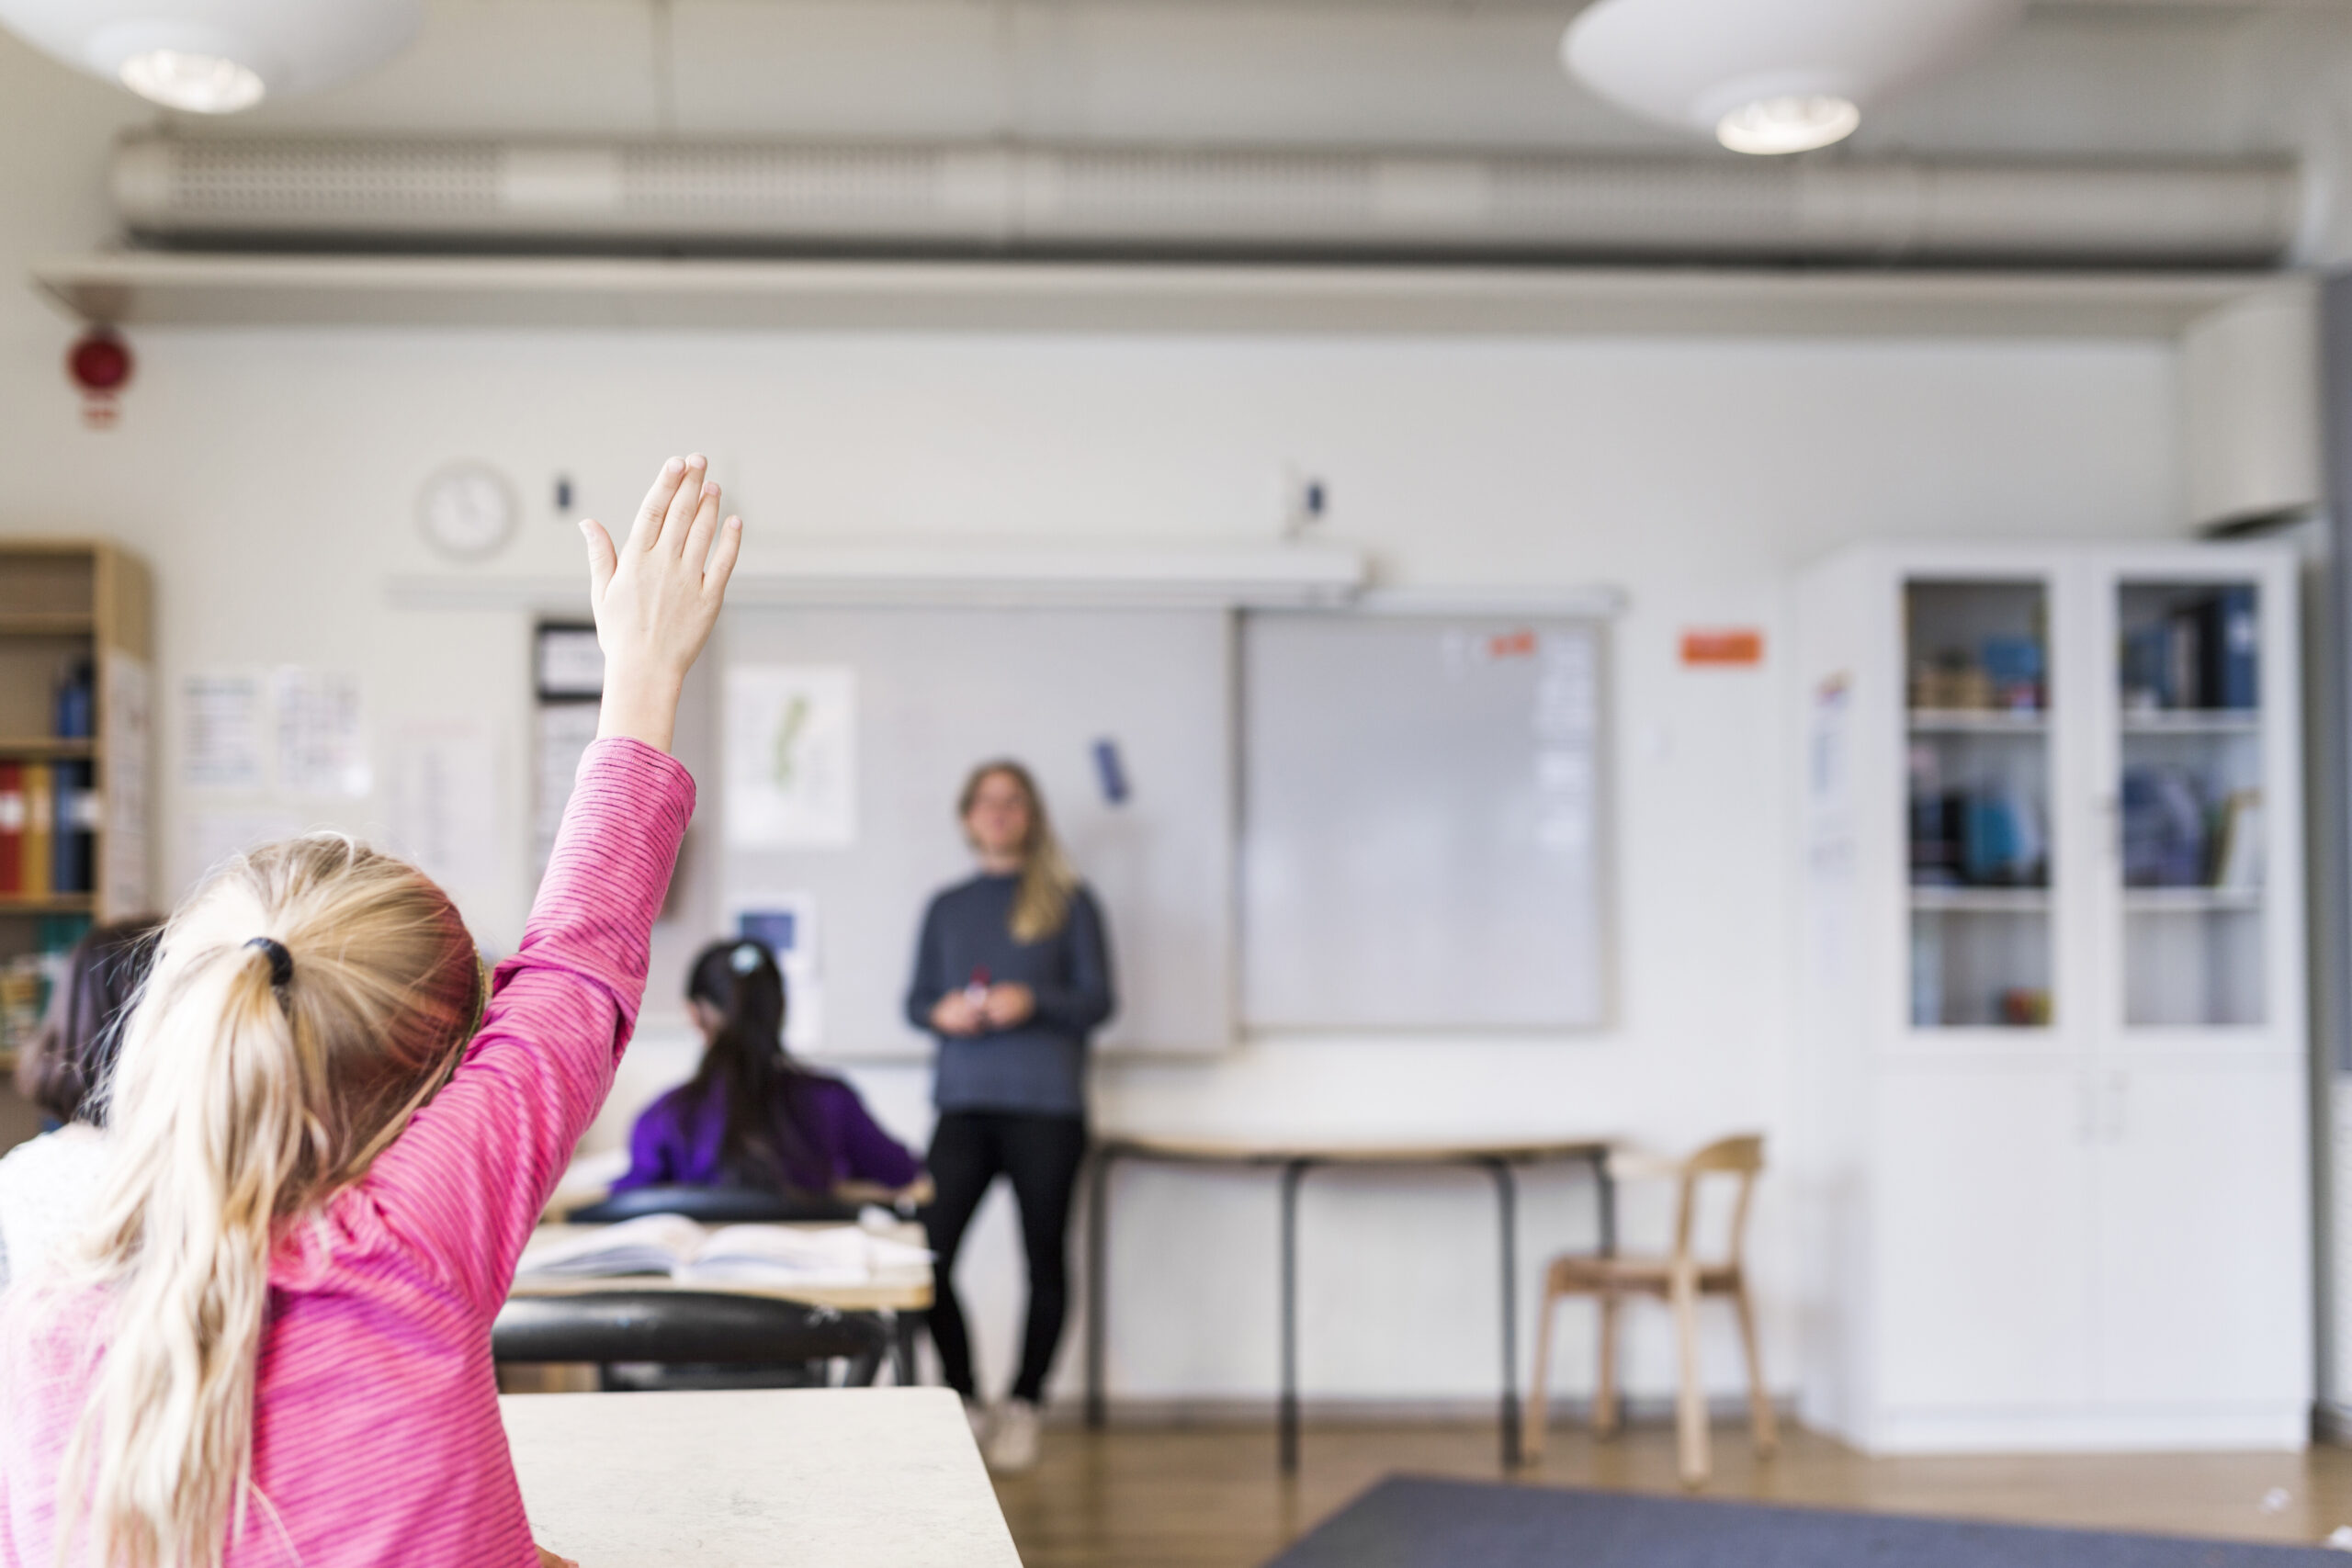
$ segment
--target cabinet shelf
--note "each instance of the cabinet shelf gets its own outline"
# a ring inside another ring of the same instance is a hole
[[[95,908],[95,894],[78,893],[28,897],[16,896],[0,896],[0,914],[62,914],[92,912]]]
[[[93,634],[96,629],[96,618],[87,613],[73,612],[0,612],[0,636],[34,637],[62,637]]]
[[[0,736],[0,761],[15,759],[73,759],[91,757],[95,754],[96,743],[90,737],[74,739]]]
[[[2048,714],[2040,710],[2022,712],[2001,710],[1948,709],[1912,709],[1907,716],[1908,728],[1913,734],[1968,734],[2042,735],[2048,730]]]
[[[2126,735],[2253,735],[2260,733],[2260,713],[2256,710],[2214,709],[2211,710],[2163,710],[2149,712],[2125,712],[2121,717],[2121,731]]]
[[[1913,886],[1909,890],[1911,906],[1915,911],[1964,913],[2043,913],[2051,908],[2051,889],[2044,888],[1944,887]]]
[[[2257,887],[2132,887],[2123,890],[2123,907],[2127,913],[2194,913],[2251,911],[2262,908],[2262,890]]]

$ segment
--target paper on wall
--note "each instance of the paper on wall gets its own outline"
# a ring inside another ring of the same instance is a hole
[[[786,996],[785,1043],[789,1051],[801,1055],[820,1048],[823,1042],[823,987],[819,954],[816,902],[813,895],[803,891],[742,896],[729,901],[734,935],[762,942],[774,955],[785,978]]]
[[[534,786],[534,875],[543,874],[574,784],[582,756],[596,736],[600,705],[593,701],[544,704],[537,710],[536,722]]]
[[[1597,813],[1597,777],[1593,740],[1598,726],[1599,698],[1594,639],[1588,634],[1546,633],[1538,639],[1540,659],[1532,718],[1536,742],[1537,844],[1550,852],[1582,859],[1592,850]]]
[[[264,787],[263,684],[257,675],[234,673],[201,673],[187,676],[182,682],[183,743],[181,774],[184,784],[193,789],[250,792]]]
[[[110,649],[103,660],[102,716],[105,728],[106,763],[103,773],[104,803],[99,879],[101,912],[106,919],[120,918],[150,908],[150,738],[152,676],[145,660]]]
[[[855,672],[845,666],[736,666],[727,672],[723,741],[726,837],[730,847],[755,849],[846,848],[856,843]]]
[[[301,822],[293,813],[282,809],[198,811],[188,817],[181,845],[181,888],[192,888],[204,875],[232,856],[261,845],[293,837],[301,831]]]
[[[359,683],[351,675],[290,667],[276,671],[271,685],[275,704],[278,785],[282,793],[298,795],[365,797],[372,785]]]
[[[389,815],[394,848],[436,881],[450,886],[479,886],[499,867],[495,807],[499,798],[493,742],[488,726],[477,720],[411,721],[396,728],[390,761]]]

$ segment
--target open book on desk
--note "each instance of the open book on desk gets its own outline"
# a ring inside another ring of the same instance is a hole
[[[928,1264],[933,1255],[923,1248],[853,1225],[740,1224],[710,1229],[679,1215],[655,1214],[604,1226],[541,1232],[526,1247],[517,1269],[519,1278],[570,1279],[664,1275],[681,1283],[848,1287],[868,1284],[881,1272]]]

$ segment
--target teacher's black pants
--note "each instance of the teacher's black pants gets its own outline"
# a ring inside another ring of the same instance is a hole
[[[952,1273],[966,1230],[987,1190],[1000,1173],[1009,1178],[1017,1203],[1027,1261],[1029,1293],[1022,1361],[1011,1393],[1017,1399],[1038,1403],[1066,1321],[1069,1300],[1067,1232],[1071,1204],[1087,1142],[1085,1122],[1079,1116],[994,1111],[945,1111],[938,1121],[926,1161],[936,1196],[923,1216],[934,1261],[934,1302],[927,1318],[947,1384],[967,1399],[977,1397],[970,1345]]]

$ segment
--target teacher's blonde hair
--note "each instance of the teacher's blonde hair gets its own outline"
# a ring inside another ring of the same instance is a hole
[[[1012,780],[1025,798],[1030,823],[1021,849],[1022,868],[1011,914],[1011,933],[1023,943],[1038,942],[1057,933],[1067,922],[1070,901],[1080,883],[1053,831],[1041,794],[1028,770],[1021,762],[1002,758],[979,764],[968,776],[958,798],[958,821],[968,820],[981,785],[992,775]]]
[[[247,1513],[255,1396],[274,1244],[289,1226],[316,1222],[322,1199],[362,1176],[451,1071],[479,1017],[484,982],[465,926],[447,895],[411,865],[338,836],[313,835],[240,855],[216,871],[166,925],[145,991],[130,1019],[110,1093],[110,1168],[93,1224],[42,1302],[41,1311],[76,1311],[74,1286],[96,1287],[105,1302],[104,1348],[60,1475],[58,1561],[64,1562],[77,1525],[92,1529],[95,1560],[123,1568],[216,1568]]]

